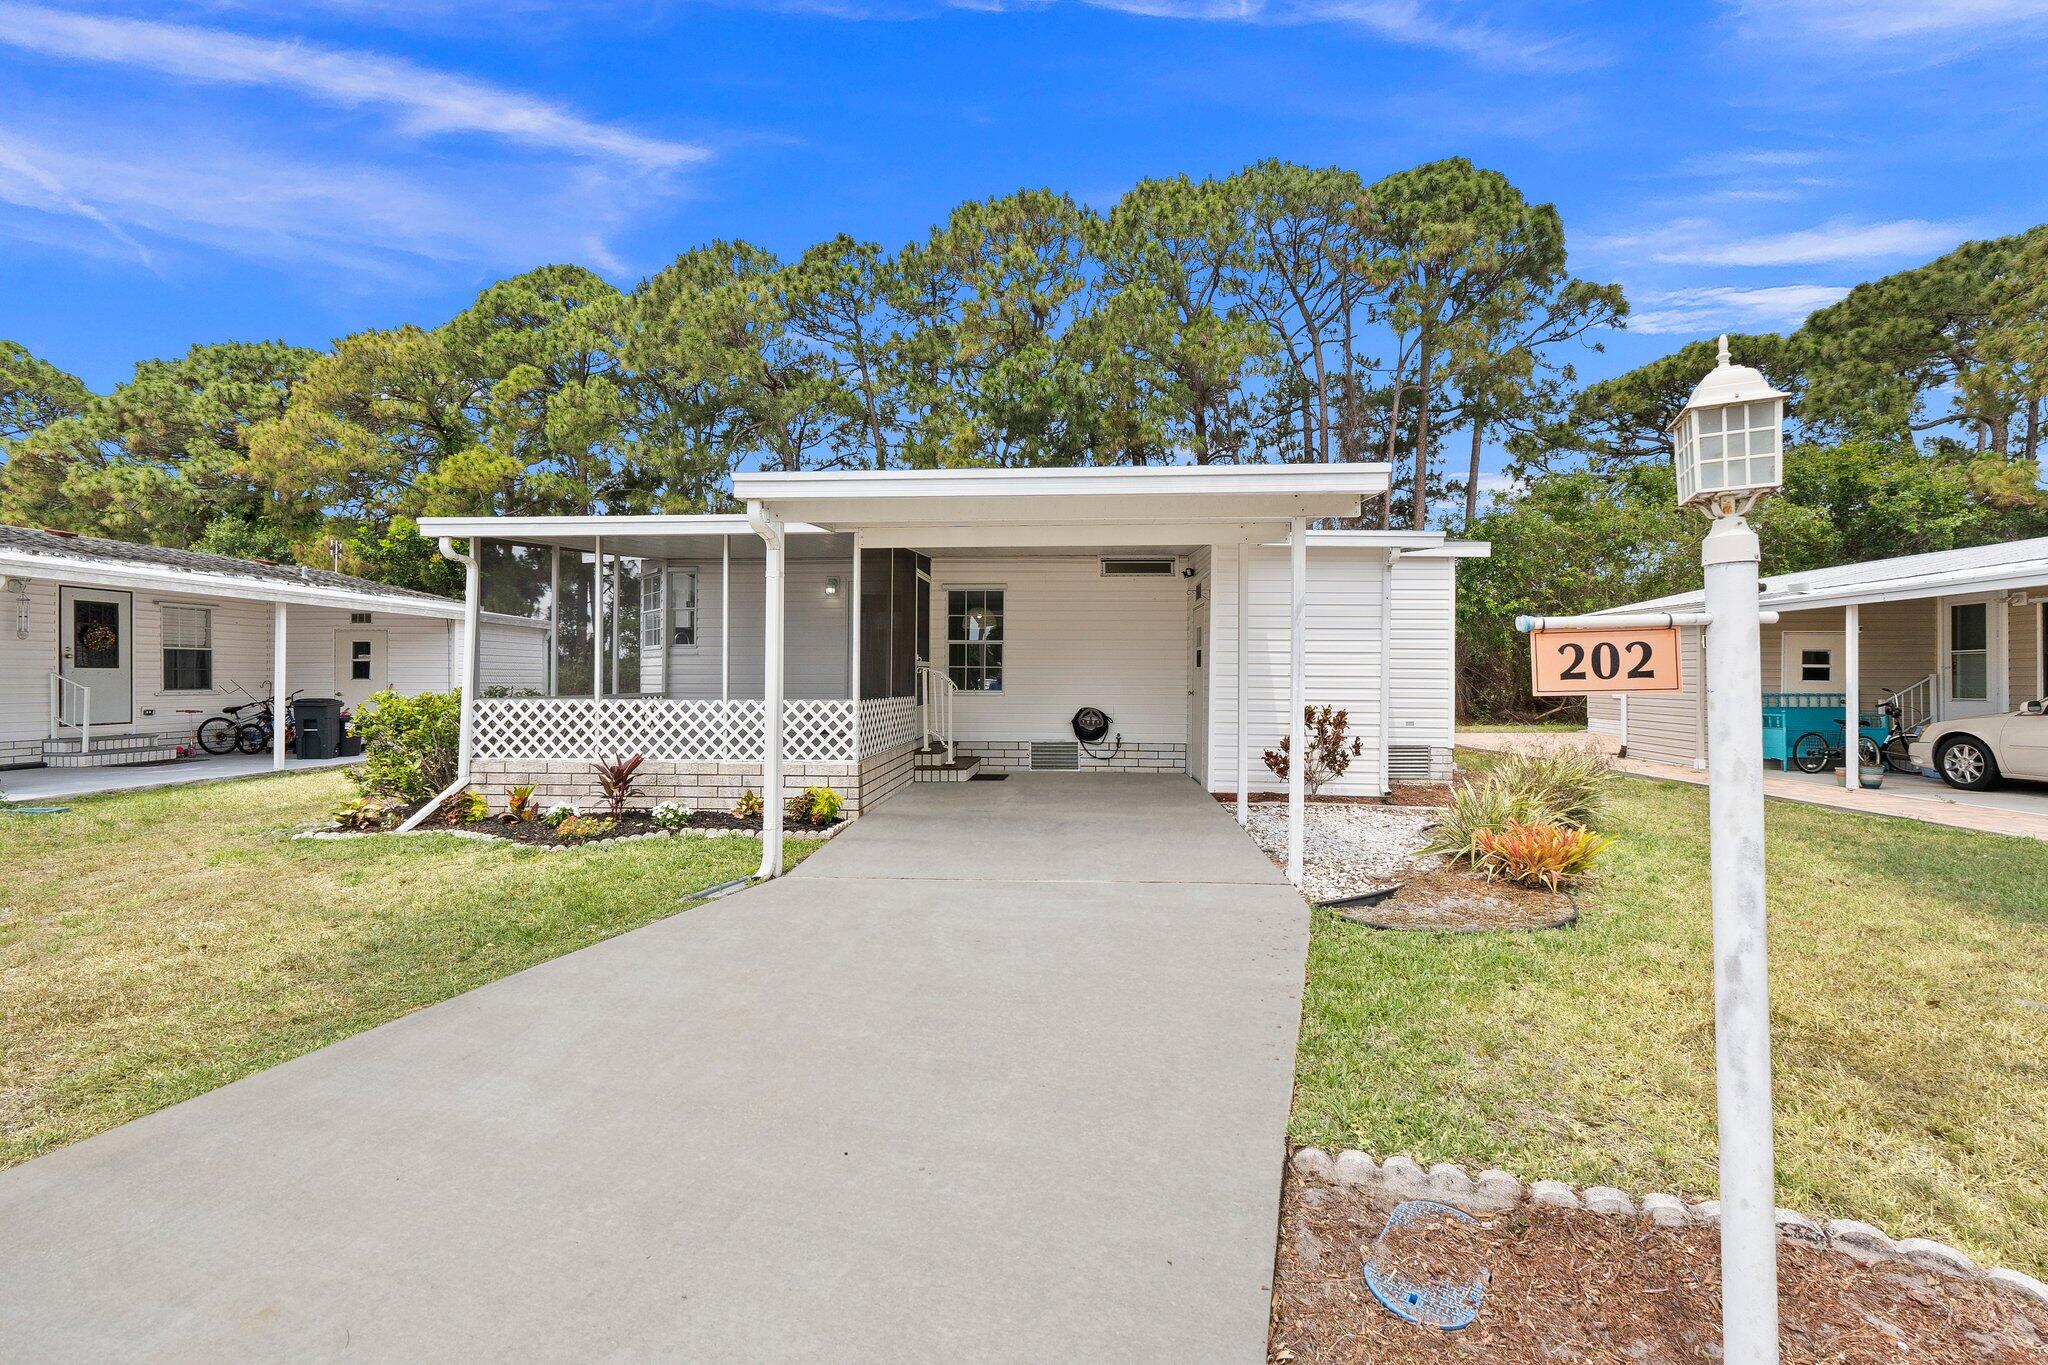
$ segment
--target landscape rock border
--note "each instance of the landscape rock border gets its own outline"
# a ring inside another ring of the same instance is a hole
[[[1296,1173],[1335,1185],[1377,1191],[1395,1200],[1430,1199],[1476,1214],[1506,1213],[1525,1202],[1618,1217],[1642,1217],[1663,1228],[1718,1222],[1719,1201],[1707,1200],[1689,1204],[1671,1192],[1649,1192],[1635,1200],[1619,1189],[1600,1185],[1578,1189],[1560,1180],[1540,1179],[1527,1184],[1508,1172],[1492,1168],[1474,1175],[1455,1163],[1439,1162],[1425,1170],[1409,1156],[1393,1155],[1378,1163],[1367,1153],[1347,1149],[1334,1156],[1312,1145],[1294,1149],[1288,1162]],[[1778,1236],[1865,1262],[1898,1260],[1942,1274],[1987,1279],[2043,1307],[2048,1307],[2048,1283],[2007,1267],[1984,1269],[1963,1252],[1931,1238],[1894,1239],[1872,1225],[1847,1218],[1821,1223],[1793,1209],[1776,1210]]]
[[[447,837],[507,845],[550,854],[597,848],[640,841],[680,838],[717,839],[731,837],[759,837],[759,831],[738,829],[691,829],[686,827],[676,831],[659,831],[594,839],[578,844],[536,844],[508,838],[485,830],[446,827],[418,828],[409,831],[381,830],[360,831],[308,830],[293,834],[293,840],[334,841],[384,838]],[[848,817],[822,829],[785,829],[785,838],[814,838],[822,842],[831,840],[853,823],[857,817]]]

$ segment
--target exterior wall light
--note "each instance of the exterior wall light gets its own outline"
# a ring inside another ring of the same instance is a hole
[[[840,579],[835,576],[826,578],[824,590],[825,596],[829,598],[837,597],[840,593]]]

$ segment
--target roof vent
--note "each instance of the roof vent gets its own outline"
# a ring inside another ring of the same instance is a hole
[[[1102,576],[1171,577],[1176,573],[1176,560],[1171,557],[1105,557],[1100,562]]]

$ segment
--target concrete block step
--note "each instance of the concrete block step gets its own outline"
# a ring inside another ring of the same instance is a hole
[[[913,774],[916,782],[963,782],[971,779],[982,763],[978,757],[963,756],[951,763],[944,762],[943,755],[938,755],[937,761],[928,763],[920,759]]]

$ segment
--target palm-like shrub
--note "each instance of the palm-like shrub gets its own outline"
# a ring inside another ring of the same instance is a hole
[[[1545,752],[1508,755],[1492,768],[1488,779],[1509,792],[1529,812],[1545,811],[1553,821],[1585,828],[1596,826],[1611,766],[1606,756],[1587,746],[1569,745]]]
[[[612,820],[616,821],[623,816],[636,787],[638,772],[644,762],[644,756],[615,754],[610,758],[591,765],[597,776],[599,791],[603,797]]]

